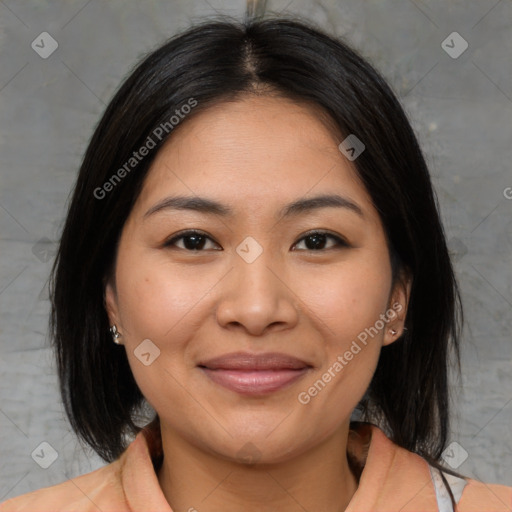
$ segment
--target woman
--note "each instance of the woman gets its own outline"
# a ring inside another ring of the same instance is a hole
[[[148,56],[127,79],[109,105],[89,144],[71,202],[53,272],[51,319],[63,399],[74,431],[110,464],[67,482],[8,500],[0,510],[207,511],[255,510],[388,511],[511,511],[512,487],[484,484],[457,474],[440,464],[449,429],[447,370],[451,353],[459,365],[460,300],[427,167],[408,120],[385,80],[348,46],[307,25],[288,19],[211,22],[188,29]],[[139,426],[137,416],[145,402],[156,411],[151,423]]]

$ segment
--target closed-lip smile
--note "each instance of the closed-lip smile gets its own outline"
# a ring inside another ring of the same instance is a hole
[[[240,394],[252,396],[262,396],[276,391],[290,385],[308,372],[313,367],[306,362],[293,356],[277,352],[270,352],[258,354],[253,354],[246,352],[235,352],[201,361],[198,366],[212,381],[224,387]]]

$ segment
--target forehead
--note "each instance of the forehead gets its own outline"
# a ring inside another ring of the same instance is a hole
[[[138,203],[145,206],[170,194],[216,197],[220,202],[240,207],[282,205],[303,196],[326,194],[336,192],[369,206],[371,201],[352,164],[339,151],[340,136],[332,123],[327,122],[320,109],[283,98],[250,96],[236,101],[221,103],[200,112],[180,126],[158,153],[148,173]]]

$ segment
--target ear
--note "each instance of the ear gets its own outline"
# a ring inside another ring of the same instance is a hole
[[[120,323],[119,313],[117,299],[117,293],[112,279],[109,278],[104,281],[105,282],[104,291],[104,304],[109,320],[109,326],[116,325],[118,330],[122,332],[122,329]]]
[[[383,346],[391,344],[402,336],[404,332],[404,326],[407,313],[412,283],[412,277],[408,271],[404,270],[400,270],[390,295],[388,303],[388,308],[385,314],[389,320],[386,326],[383,341]]]

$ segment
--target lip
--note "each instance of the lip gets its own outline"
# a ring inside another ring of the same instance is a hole
[[[289,355],[275,352],[259,354],[253,354],[241,352],[235,352],[201,362],[197,365],[212,381],[226,388],[243,395],[259,396],[271,393],[287,387],[306,374],[313,367],[304,361]]]

